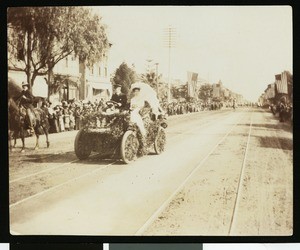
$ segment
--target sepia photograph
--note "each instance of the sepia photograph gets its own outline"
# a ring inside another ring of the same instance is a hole
[[[40,6],[7,8],[8,123],[9,181],[9,226],[11,235],[134,236],[293,236],[293,11],[291,6],[121,6]],[[263,250],[280,250],[272,245],[260,244]]]

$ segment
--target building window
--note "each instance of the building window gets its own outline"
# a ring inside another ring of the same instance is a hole
[[[107,67],[105,67],[105,77],[107,77],[108,73],[107,75],[108,71],[107,73]]]
[[[94,75],[94,66],[91,66],[90,69],[90,75]]]
[[[99,68],[98,75],[101,76],[101,66],[99,66]]]

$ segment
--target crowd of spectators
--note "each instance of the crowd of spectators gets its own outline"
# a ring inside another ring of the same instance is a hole
[[[224,105],[224,104],[220,102],[205,103],[203,102],[192,102],[182,101],[184,102],[179,102],[163,103],[162,106],[163,108],[169,116],[173,115],[177,115],[189,113],[202,111],[207,110],[218,110],[225,106]]]
[[[102,110],[106,107],[106,103],[103,99],[97,100],[93,102],[89,101],[78,101],[74,99],[73,100],[60,102],[54,104],[50,102],[46,101],[42,101],[41,107],[47,114],[50,126],[49,133],[57,133],[66,131],[79,130],[81,127],[81,120],[84,115],[91,112]],[[216,110],[220,109],[224,106],[226,107],[229,105],[225,105],[220,102],[205,103],[201,102],[188,102],[186,101],[184,102],[161,103],[162,108],[169,116],[173,115],[177,115],[208,110]]]
[[[46,112],[48,119],[50,127],[49,129],[49,133],[57,133],[66,131],[79,130],[81,127],[81,120],[84,114],[92,112],[103,109],[106,105],[105,101],[102,99],[99,101],[92,102],[90,101],[77,101],[74,99],[70,101],[64,101],[59,103],[53,104],[47,101],[43,101],[41,108]]]

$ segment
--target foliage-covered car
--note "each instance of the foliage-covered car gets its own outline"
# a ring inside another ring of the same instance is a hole
[[[92,151],[96,152],[104,156],[114,159],[122,159],[125,163],[129,163],[133,161],[138,157],[148,154],[153,149],[157,155],[164,151],[166,142],[166,136],[165,129],[167,125],[165,117],[162,114],[155,119],[150,109],[145,108],[140,111],[142,116],[147,133],[146,138],[142,140],[141,134],[136,124],[130,122],[130,111],[126,111],[109,114],[99,111],[92,112],[85,115],[82,120],[82,127],[77,134],[74,142],[75,154],[80,159],[84,159],[88,158]]]

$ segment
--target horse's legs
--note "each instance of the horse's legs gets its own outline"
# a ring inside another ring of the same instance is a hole
[[[44,132],[46,137],[47,148],[49,148],[50,144],[48,136],[48,132],[47,128],[45,128],[43,127]]]
[[[279,114],[280,122],[284,122],[284,112],[282,109]]]
[[[36,131],[35,133],[36,137],[36,144],[34,148],[35,150],[39,149],[39,135]]]
[[[9,129],[8,133],[9,145],[9,150],[12,151],[12,145],[11,138],[12,140],[11,136],[12,138],[12,133]]]
[[[16,147],[17,139],[17,134],[14,130],[13,133],[14,134],[12,134],[14,139],[14,143],[13,147],[15,148]]]
[[[25,132],[24,128],[21,128],[20,135],[22,143],[22,147],[21,151],[22,153],[25,152]],[[16,137],[15,138],[16,140]]]

